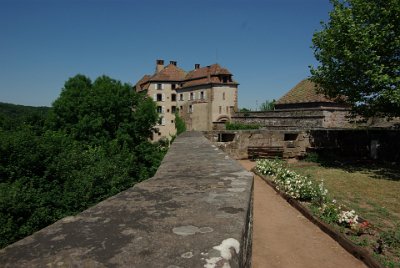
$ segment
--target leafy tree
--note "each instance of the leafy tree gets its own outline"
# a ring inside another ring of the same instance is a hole
[[[46,122],[41,114],[29,120],[29,116],[25,117],[27,110],[23,107],[13,107],[0,114],[0,248],[5,246],[44,227],[65,216],[75,214],[100,201],[152,176],[156,171],[166,151],[165,147],[150,143],[148,139],[158,118],[155,103],[144,95],[133,92],[130,86],[105,76],[98,77],[92,84],[90,79],[82,75],[77,75],[66,82],[60,96],[54,103]]]
[[[318,84],[318,90],[328,96],[333,98],[345,96],[346,101],[352,105],[353,111],[366,117],[375,116],[400,116],[400,5],[399,0],[331,0],[334,9],[330,12],[330,19],[328,23],[323,23],[323,30],[315,33],[312,40],[315,58],[321,63],[317,68],[311,68],[311,80]]]
[[[77,140],[84,141],[93,144],[101,144],[102,142],[112,140],[117,138],[121,141],[133,143],[137,143],[146,140],[151,135],[152,129],[158,119],[158,115],[156,111],[155,103],[144,95],[135,93],[129,84],[123,84],[118,81],[105,76],[101,76],[92,83],[89,78],[82,75],[78,75],[69,79],[65,84],[60,96],[53,104],[53,109],[50,114],[49,125],[52,130],[61,130],[71,135]]]
[[[274,99],[271,101],[267,100],[259,106],[260,111],[270,111],[274,110],[275,105],[275,101]]]
[[[239,112],[243,113],[247,112],[251,112],[253,110],[246,108],[241,108],[240,107]]]
[[[179,110],[177,110],[175,114],[175,126],[177,133],[175,134],[180,135],[182,133],[186,131],[186,126],[185,122],[179,115]]]

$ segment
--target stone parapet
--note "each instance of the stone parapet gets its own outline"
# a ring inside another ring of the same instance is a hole
[[[325,107],[323,108],[293,109],[256,112],[246,112],[236,113],[232,118],[232,122],[247,124],[258,124],[268,129],[288,129],[293,128],[306,130],[316,128],[353,128],[355,125],[349,122],[348,117],[349,113],[348,109],[329,107]]]
[[[24,239],[17,242],[0,251],[0,262],[2,267],[166,267],[172,268],[185,267],[251,267],[252,209],[253,175],[245,170],[237,163],[213,145],[198,132],[187,132],[178,137],[172,145],[154,177],[100,203],[77,215],[65,218]]]

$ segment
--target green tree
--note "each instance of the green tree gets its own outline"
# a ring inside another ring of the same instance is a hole
[[[328,23],[322,23],[323,29],[315,33],[312,40],[315,58],[321,63],[315,68],[311,67],[311,80],[317,83],[319,91],[333,98],[344,96],[346,101],[352,105],[353,111],[366,117],[377,116],[400,116],[400,4],[399,0],[331,0],[333,6]]]
[[[92,83],[89,78],[82,75],[78,75],[69,79],[65,84],[60,96],[53,104],[53,108],[49,117],[49,125],[51,129],[64,131],[78,140],[87,142],[91,144],[100,144],[103,142],[117,139],[124,142],[139,143],[146,140],[151,135],[152,129],[158,118],[155,103],[144,95],[135,93],[129,84],[123,84],[118,81],[105,76],[101,76]]]
[[[182,133],[186,131],[186,126],[185,122],[179,115],[179,111],[178,109],[175,113],[175,126],[177,133],[176,131],[176,135],[180,135]]]
[[[274,110],[275,105],[275,101],[274,99],[271,101],[267,100],[263,103],[260,105],[259,110],[262,111],[270,111]]]
[[[77,75],[66,82],[59,98],[54,102],[46,122],[44,120],[47,110],[34,116],[29,116],[31,108],[7,106],[5,112],[0,112],[0,248],[5,246],[44,227],[65,216],[75,214],[100,201],[152,176],[156,171],[166,151],[165,147],[150,143],[148,139],[158,118],[155,103],[144,95],[135,93],[130,86],[105,76],[98,77],[94,82],[82,75]]]

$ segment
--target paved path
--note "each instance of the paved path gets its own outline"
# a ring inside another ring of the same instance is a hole
[[[253,247],[253,268],[331,268],[351,268],[366,267],[363,263],[344,250],[339,244],[323,232],[316,226],[306,219],[302,214],[292,207],[258,176],[255,176],[254,187],[254,214]],[[256,163],[246,160],[239,161],[246,169],[250,170]]]

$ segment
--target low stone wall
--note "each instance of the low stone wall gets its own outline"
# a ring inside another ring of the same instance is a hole
[[[75,216],[65,218],[22,240],[11,245],[0,251],[0,262],[2,267],[166,267],[172,268],[187,267],[251,267],[252,225],[252,209],[253,175],[245,170],[237,163],[213,145],[199,133],[189,132],[180,136],[175,140],[154,177],[102,202]]]
[[[268,129],[250,130],[226,130],[205,132],[205,136],[217,146],[235,159],[247,159],[248,155],[247,151],[249,146],[259,146],[263,147],[278,146],[283,148],[283,158],[291,158],[295,157],[300,158],[313,151],[332,157],[337,157],[340,159],[350,158],[357,159],[369,159],[396,162],[400,162],[400,130],[384,129],[316,129],[304,130],[291,128],[284,130],[280,129],[272,130]]]
[[[262,112],[244,112],[235,114],[232,118],[232,122],[248,124],[259,124],[269,129],[301,129],[324,128],[350,128],[355,126],[347,120],[348,110],[336,108],[328,107],[327,108],[299,109],[266,111]]]
[[[304,156],[306,152],[306,148],[310,146],[309,141],[309,135],[307,132],[300,130],[267,130],[262,129],[258,130],[236,130],[214,131],[205,132],[205,136],[234,159],[248,159],[248,146],[262,146],[266,147],[271,146],[278,146],[283,148],[283,158],[301,157]]]
[[[310,140],[310,146],[309,150],[314,150],[320,153],[329,154],[333,156],[348,158],[367,159],[372,159],[395,162],[400,162],[400,130],[380,129],[368,129],[336,130],[332,129],[326,130],[321,129],[319,130],[309,130]]]

